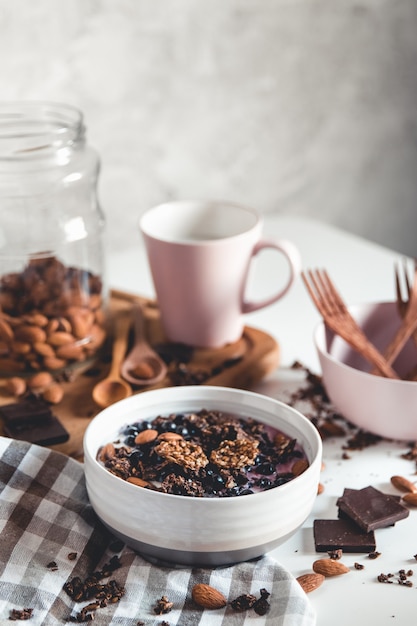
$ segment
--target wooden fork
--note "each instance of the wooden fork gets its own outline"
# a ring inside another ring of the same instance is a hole
[[[395,270],[395,277],[396,295],[397,307],[400,314],[401,318],[404,318],[406,314],[408,308],[411,291],[412,291],[411,284],[407,270],[406,262],[404,259],[403,264],[402,274],[406,293],[404,298],[403,295],[403,290],[401,284],[401,273],[398,265],[396,265]],[[417,347],[417,328],[411,335],[413,340]],[[417,260],[414,261],[415,267],[415,272],[417,269]]]
[[[403,320],[401,325],[396,334],[386,349],[384,355],[388,363],[392,364],[408,340],[417,330],[417,265],[415,264],[413,281],[410,283],[405,266],[403,273],[404,274],[407,292],[407,300],[403,300],[401,293],[399,270],[396,268],[396,277],[397,301],[400,312],[403,316]]]
[[[411,294],[413,290],[407,269],[407,261],[403,259],[402,270],[400,270],[398,263],[395,268],[395,280],[397,309],[402,319],[404,319],[407,313],[409,307]],[[405,378],[408,380],[417,380],[417,364]],[[417,348],[417,328],[411,332],[411,336]],[[415,273],[414,280],[414,286],[417,279],[417,259],[414,262]],[[405,295],[403,295],[403,290],[402,283],[404,283],[405,289]]]
[[[398,379],[398,376],[383,356],[368,339],[351,315],[342,299],[325,270],[310,271],[300,273],[304,283],[314,303],[321,314],[324,321],[331,330],[341,337],[364,358],[376,368],[380,374],[386,377]]]

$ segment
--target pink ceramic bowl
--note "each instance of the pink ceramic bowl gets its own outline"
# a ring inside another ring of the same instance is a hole
[[[417,439],[417,382],[389,379],[369,373],[371,366],[349,347],[347,343],[326,328],[324,323],[320,323],[313,334],[322,370],[324,385],[331,401],[344,416],[354,424],[368,431],[386,438],[412,441]],[[401,322],[395,302],[386,302],[360,305],[349,307],[351,312],[370,340],[382,351],[393,337]],[[402,378],[417,364],[417,348],[411,339],[393,364],[394,368]]]

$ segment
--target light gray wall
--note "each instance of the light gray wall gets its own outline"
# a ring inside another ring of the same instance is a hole
[[[137,217],[144,209],[165,199],[212,198],[240,201],[268,211],[308,215],[335,224],[417,257],[417,0],[0,0],[0,99],[57,99],[80,106],[86,116],[90,140],[102,157],[100,193],[109,226],[111,246],[138,240]]]

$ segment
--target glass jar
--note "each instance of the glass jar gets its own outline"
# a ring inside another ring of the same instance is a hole
[[[86,133],[82,112],[65,104],[37,102],[0,103],[0,375],[28,374],[40,370],[57,370],[85,362],[95,356],[105,339],[107,293],[104,261],[104,217],[98,202],[96,190],[100,161],[95,151],[86,144]]]

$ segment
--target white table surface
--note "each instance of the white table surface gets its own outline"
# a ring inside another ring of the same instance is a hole
[[[326,580],[322,586],[308,596],[316,611],[318,626],[344,626],[376,624],[380,626],[409,625],[417,621],[417,562],[414,557],[417,552],[417,511],[411,510],[409,517],[392,527],[376,531],[377,549],[382,555],[373,561],[365,554],[345,554],[342,561],[352,569],[348,574]],[[395,300],[393,273],[395,261],[402,258],[398,253],[311,219],[266,215],[263,235],[267,238],[274,237],[289,239],[301,250],[303,268],[326,267],[348,304],[370,301]],[[312,526],[315,518],[337,518],[336,501],[345,487],[360,488],[371,485],[388,493],[397,493],[390,484],[390,477],[397,473],[416,481],[414,462],[400,458],[409,449],[405,442],[384,442],[357,452],[350,452],[350,460],[342,459],[342,443],[340,439],[324,441],[322,482],[325,488],[323,493],[317,497],[312,513],[298,532],[284,545],[273,551],[274,557],[296,576],[311,571],[313,560],[327,555],[315,553]],[[300,381],[300,375],[289,368],[296,359],[319,374],[320,370],[312,339],[313,329],[320,319],[299,277],[294,286],[283,300],[268,308],[246,316],[246,324],[265,330],[277,339],[281,348],[281,361],[278,370],[256,386],[255,390],[280,399]],[[109,282],[112,287],[154,297],[154,292],[142,240],[138,232],[138,246],[109,256]],[[255,298],[271,292],[274,276],[285,270],[285,264],[266,252],[253,273],[250,295]],[[377,583],[376,578],[380,572],[397,574],[400,569],[415,569],[414,588]],[[356,570],[353,566],[356,561],[366,566],[363,570]]]

